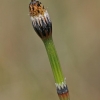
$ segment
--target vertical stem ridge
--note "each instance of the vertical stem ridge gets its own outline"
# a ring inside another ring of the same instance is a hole
[[[51,66],[55,81],[57,92],[60,100],[70,100],[69,97],[69,92],[64,78],[63,75],[60,64],[57,54],[53,41],[52,37],[49,38],[44,40],[43,41],[45,46],[48,56]]]
[[[64,80],[64,79],[61,68],[59,60],[57,54],[53,41],[52,37],[50,37],[50,38],[43,41],[48,55],[51,66],[55,80],[55,82],[59,84],[63,82]]]

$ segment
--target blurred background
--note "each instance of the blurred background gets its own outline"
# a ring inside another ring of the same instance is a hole
[[[59,100],[57,95],[53,76],[49,62],[44,46],[41,40],[34,31],[32,27],[28,9],[28,5],[31,0],[4,0],[0,0],[0,100],[55,100]],[[48,11],[52,21],[53,25],[53,37],[54,41],[58,54],[61,64],[64,75],[66,78],[67,84],[69,88],[71,100],[100,100],[100,0],[62,0],[64,1],[58,0],[40,0]]]

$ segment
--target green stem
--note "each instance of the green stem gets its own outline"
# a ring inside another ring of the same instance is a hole
[[[60,64],[57,54],[53,41],[52,36],[48,38],[43,40],[45,46],[49,59],[51,66],[55,81],[58,95],[60,100],[70,100],[69,96],[69,92],[66,84],[63,76]]]
[[[49,38],[45,40],[43,40],[45,46],[49,59],[53,73],[55,80],[56,83],[61,84],[63,81],[64,83],[64,78],[62,72],[59,60],[57,54],[53,41],[52,37]]]

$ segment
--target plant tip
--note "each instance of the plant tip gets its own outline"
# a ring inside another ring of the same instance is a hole
[[[32,21],[32,25],[34,29],[38,35],[42,40],[47,39],[52,36],[52,23],[50,19],[49,15],[47,11],[41,3],[42,2],[40,2],[37,0],[31,0],[30,4],[29,5],[29,13]]]

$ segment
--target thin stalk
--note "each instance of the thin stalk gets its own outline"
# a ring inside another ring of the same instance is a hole
[[[45,40],[43,40],[45,46],[48,56],[51,66],[54,77],[57,90],[58,95],[60,99],[61,100],[69,100],[69,95],[67,85],[66,85],[64,77],[62,71],[60,63],[58,57],[54,44],[52,37],[49,38]]]
[[[48,55],[51,66],[55,80],[55,82],[59,84],[63,82],[64,80],[64,79],[61,68],[59,60],[57,54],[53,41],[52,37],[48,39],[43,41]]]

